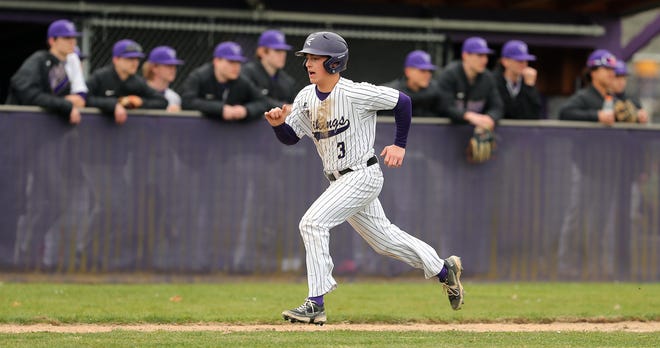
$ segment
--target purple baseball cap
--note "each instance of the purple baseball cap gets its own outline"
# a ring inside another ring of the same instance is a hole
[[[238,43],[230,41],[226,41],[221,43],[216,46],[214,53],[214,58],[221,58],[233,61],[246,62],[247,58],[243,56],[242,49]]]
[[[421,50],[416,50],[409,53],[406,58],[404,66],[407,67],[411,67],[423,70],[436,70],[438,66],[436,66],[431,63],[431,59],[430,55],[426,52]]]
[[[114,44],[113,49],[113,57],[130,58],[143,58],[144,56],[143,50],[141,46],[136,42],[132,40],[128,39],[124,39],[119,41]]]
[[[158,46],[151,50],[147,60],[152,63],[166,65],[180,65],[184,64],[184,61],[177,59],[176,55],[176,51],[172,47],[166,46]]]
[[[74,23],[70,21],[65,19],[60,19],[62,20],[57,20],[53,22],[49,25],[48,32],[48,38],[55,37],[80,37],[81,33],[76,31]]]
[[[526,43],[522,41],[518,40],[513,40],[506,42],[502,49],[501,53],[502,57],[509,58],[518,61],[532,61],[536,60],[536,56],[532,55],[528,53],[528,47]]]
[[[588,56],[587,63],[587,67],[592,68],[604,67],[606,68],[615,69],[617,60],[613,54],[607,50],[603,49],[597,49]]]
[[[488,48],[486,40],[480,37],[470,37],[463,42],[462,48],[462,52],[470,53],[475,54],[492,54],[494,51]]]
[[[615,66],[614,71],[615,69],[615,75],[618,76],[627,76],[628,74],[628,70],[626,65],[625,62],[621,61],[622,60],[617,60]]]
[[[258,47],[265,47],[278,50],[291,50],[292,47],[286,43],[285,36],[281,31],[277,30],[267,30],[262,33],[259,38],[258,43]]]

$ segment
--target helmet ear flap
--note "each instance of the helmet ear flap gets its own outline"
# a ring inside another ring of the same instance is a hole
[[[347,53],[339,56],[329,57],[324,63],[324,67],[327,72],[331,74],[334,74],[345,70],[347,66],[348,55]]]

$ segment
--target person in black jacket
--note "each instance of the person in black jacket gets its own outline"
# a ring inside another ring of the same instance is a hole
[[[242,68],[241,75],[246,77],[260,89],[262,94],[266,96],[269,104],[269,108],[277,107],[281,107],[285,104],[291,104],[296,94],[295,84],[295,80],[287,73],[283,69],[286,63],[287,51],[291,50],[291,46],[286,43],[285,36],[281,31],[275,30],[267,30],[260,35],[256,52],[256,61],[246,63]]]
[[[488,55],[493,53],[483,38],[477,37],[472,37],[465,40],[462,47],[462,61],[450,63],[440,75],[438,80],[441,93],[441,108],[443,116],[448,116],[452,121],[460,123],[469,123],[478,128],[493,130],[496,122],[503,116],[503,106],[493,76],[486,68],[488,60]]]
[[[241,65],[247,59],[243,56],[241,46],[234,42],[228,41],[218,44],[214,51],[214,58],[211,63],[207,63],[196,69],[188,76],[183,85],[182,102],[183,109],[198,110],[206,116],[220,119],[226,121],[248,121],[262,118],[264,113],[268,108],[268,103],[264,95],[258,90],[256,86],[245,77],[240,75]]]
[[[535,87],[537,76],[537,72],[535,68],[530,67],[528,62],[536,60],[535,56],[528,53],[528,46],[524,42],[517,40],[510,40],[502,47],[500,65],[494,72],[499,94],[502,99],[504,107],[503,118],[520,119],[541,119],[541,98],[539,92]]]
[[[77,43],[77,39],[81,34],[77,32],[74,24],[68,20],[63,19],[52,22],[48,29],[48,38],[49,50],[40,50],[31,55],[11,78],[9,94],[6,104],[27,105],[34,105],[42,107],[51,112],[58,114],[72,124],[77,124],[82,120],[78,109],[85,106],[85,100],[83,96],[71,92],[71,84],[67,76],[65,67],[67,55],[74,52]]]
[[[614,71],[616,64],[616,57],[608,51],[603,49],[598,49],[591,53],[587,61],[587,71],[586,75],[587,79],[590,83],[587,87],[577,92],[562,104],[559,111],[559,118],[563,120],[586,121],[599,122],[608,125],[612,125],[615,121],[614,110],[609,106],[606,107],[605,100],[612,97],[611,92],[613,85],[615,75]]]
[[[412,102],[412,116],[435,117],[443,116],[440,109],[440,103],[441,99],[439,87],[437,81],[433,79],[433,74],[437,67],[431,63],[431,57],[427,52],[420,50],[414,50],[407,55],[404,65],[404,76],[400,78],[384,84],[384,86],[390,87],[398,90],[404,93],[410,97]]]
[[[142,47],[133,40],[125,39],[116,42],[113,48],[113,54],[112,63],[95,71],[88,79],[87,84],[89,91],[87,102],[89,106],[98,108],[104,113],[114,115],[115,122],[119,124],[126,122],[127,116],[126,109],[140,108],[153,109],[165,109],[168,103],[164,96],[148,86],[147,82],[140,76],[136,75],[140,58],[144,57]]]

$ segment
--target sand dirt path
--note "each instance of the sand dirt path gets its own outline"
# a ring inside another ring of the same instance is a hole
[[[522,324],[504,323],[437,324],[352,324],[340,323],[321,326],[285,323],[276,325],[263,324],[255,325],[242,325],[215,323],[187,324],[180,325],[162,324],[109,325],[83,324],[72,324],[54,325],[48,324],[16,325],[0,324],[0,333],[56,332],[61,333],[97,333],[121,330],[146,332],[161,331],[214,331],[227,333],[240,332],[276,331],[280,332],[345,330],[352,331],[427,331],[431,332],[452,331],[485,332],[545,332],[552,331],[556,332],[569,331],[592,332],[611,332],[615,331],[630,332],[660,332],[660,322],[628,322],[606,323],[589,323],[582,322],[576,323]]]

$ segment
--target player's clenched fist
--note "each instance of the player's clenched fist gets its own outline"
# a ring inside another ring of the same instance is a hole
[[[390,145],[385,147],[381,153],[381,156],[384,157],[384,163],[389,167],[401,167],[405,154],[405,148],[400,147],[396,145]]]
[[[264,113],[265,116],[270,125],[274,127],[280,125],[284,123],[287,116],[291,113],[292,107],[290,104],[286,104],[281,108],[277,107],[270,110]]]

